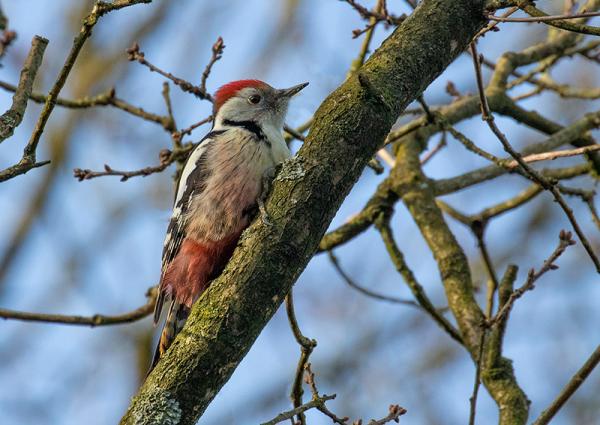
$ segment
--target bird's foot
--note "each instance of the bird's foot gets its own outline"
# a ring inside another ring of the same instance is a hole
[[[272,226],[272,222],[270,220],[269,215],[265,207],[264,201],[260,198],[258,201],[258,206],[260,214],[261,220],[264,224],[268,226]]]

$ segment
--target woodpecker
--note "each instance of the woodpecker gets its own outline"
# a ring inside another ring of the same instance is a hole
[[[164,306],[168,303],[168,312],[150,371],[166,351],[185,323],[193,304],[222,271],[230,258],[243,230],[248,226],[258,208],[263,213],[262,205],[276,166],[291,156],[282,133],[284,120],[290,99],[309,84],[305,83],[279,90],[259,80],[239,80],[227,84],[218,89],[214,96],[213,127],[189,156],[180,178],[175,201],[164,244],[159,292],[154,313],[154,324],[158,324]]]

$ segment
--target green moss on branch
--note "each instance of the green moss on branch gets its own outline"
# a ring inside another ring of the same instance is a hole
[[[180,424],[195,424],[213,398],[229,378],[317,249],[324,232],[344,199],[357,180],[369,160],[382,145],[387,134],[400,112],[426,88],[465,48],[484,23],[482,19],[482,2],[467,0],[429,0],[422,3],[406,21],[390,35],[365,64],[360,72],[347,80],[325,100],[316,113],[310,133],[297,157],[285,163],[274,184],[273,191],[266,206],[273,224],[269,226],[255,222],[244,235],[227,268],[195,305],[186,326],[143,385],[122,420],[121,424],[150,424],[150,421],[135,422],[153,394],[167,394],[172,403],[162,403],[156,409],[175,405],[181,411]]]

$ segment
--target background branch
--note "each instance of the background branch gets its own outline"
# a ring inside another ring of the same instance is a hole
[[[31,43],[31,47],[20,74],[19,85],[16,87],[11,108],[0,116],[0,143],[13,135],[14,129],[19,126],[23,118],[27,106],[27,102],[31,94],[36,76],[43,59],[44,52],[49,40],[39,36],[34,36]]]

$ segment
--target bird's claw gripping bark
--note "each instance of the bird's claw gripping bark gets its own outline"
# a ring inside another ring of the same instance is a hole
[[[271,167],[266,170],[263,174],[262,179],[262,188],[261,193],[257,201],[261,219],[264,224],[268,226],[273,225],[269,218],[269,215],[265,207],[265,202],[271,190],[272,185],[272,181],[274,177],[275,173],[275,167]]]
[[[261,219],[262,223],[268,226],[272,226],[272,223],[269,218],[268,211],[267,213],[265,206],[263,198],[259,198],[258,201],[258,206]]]

